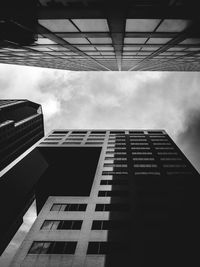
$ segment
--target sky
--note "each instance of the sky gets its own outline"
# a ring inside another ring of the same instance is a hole
[[[142,129],[165,129],[199,172],[200,170],[200,72],[75,72],[60,70],[44,69],[40,68],[0,64],[0,99],[27,99],[42,104],[45,124],[45,132],[46,134],[53,129],[82,128],[91,129],[111,128]],[[8,266],[9,258],[14,252],[30,227],[35,218],[34,204],[28,212],[24,225],[11,245],[10,249],[6,255],[3,263],[0,262],[0,266],[4,267]]]

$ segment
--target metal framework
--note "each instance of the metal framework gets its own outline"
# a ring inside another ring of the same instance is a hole
[[[0,63],[17,64],[69,70],[98,71],[136,71],[140,70],[144,71],[149,70],[172,71],[200,71],[200,45],[199,16],[196,1],[176,0],[133,0],[135,1],[126,0],[116,3],[119,1],[107,0],[38,0],[36,33],[38,38],[34,44],[24,45],[5,39],[0,42]]]

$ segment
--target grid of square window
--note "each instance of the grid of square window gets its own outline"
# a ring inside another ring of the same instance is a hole
[[[151,0],[145,1],[127,1],[124,4],[125,9],[130,11],[129,17],[116,13],[113,20],[109,12],[114,12],[112,8],[107,8],[105,17],[105,6],[101,6],[102,1],[98,1],[98,5],[95,5],[94,1],[87,1],[87,5],[82,1],[69,1],[66,14],[60,13],[58,9],[66,8],[66,1],[59,0],[55,1],[47,1],[39,0],[39,14],[47,13],[50,6],[54,9],[54,5],[58,11],[59,17],[55,17],[57,13],[53,14],[53,18],[39,16],[37,29],[38,37],[34,44],[27,46],[19,47],[9,44],[9,47],[2,47],[2,52],[0,55],[0,62],[5,63],[11,63],[56,68],[75,70],[98,71],[120,70],[124,71],[133,70],[199,70],[199,56],[200,40],[191,26],[198,22],[189,16],[180,16],[176,9],[178,4],[180,10],[187,10],[187,1],[155,1]],[[172,14],[177,14],[177,16],[172,18],[166,17],[161,18],[159,10],[166,10],[170,9]],[[137,17],[131,14],[137,9],[142,10],[142,14],[149,14],[146,17],[137,13]],[[117,37],[115,36],[116,20],[118,21],[119,29]],[[194,3],[189,7],[194,11],[199,8]],[[93,10],[91,18],[89,10]],[[40,12],[40,8],[44,11]]]

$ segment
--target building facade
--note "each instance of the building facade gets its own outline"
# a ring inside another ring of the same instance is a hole
[[[34,144],[38,141],[44,136],[44,132],[43,117],[41,105],[35,103],[27,100],[0,100],[0,155],[0,171]]]
[[[0,25],[1,36],[0,45],[0,63],[14,64],[80,71],[195,71],[199,71],[200,43],[198,1],[194,0],[187,1],[183,0],[141,0],[137,1],[127,0],[123,1],[105,0],[29,0],[28,5],[26,0],[20,0],[11,5],[7,3],[7,7],[2,6],[0,16],[1,20]]]
[[[36,190],[36,198],[38,213],[38,217],[14,258],[11,267],[40,267],[44,266],[53,267],[58,266],[83,267],[150,266],[180,266],[185,263],[192,264],[199,258],[195,252],[194,237],[197,233],[198,223],[196,209],[200,200],[194,193],[199,180],[199,174],[164,130],[54,130],[42,140],[38,147],[48,162],[49,170],[44,174]]]
[[[3,215],[4,213],[4,220],[0,220],[0,254],[2,253],[23,221],[23,216],[28,207],[33,199],[30,193],[32,185],[31,181],[32,173],[25,177],[27,171],[25,170],[20,171],[18,167],[20,164],[20,156],[44,136],[44,130],[42,109],[39,104],[26,100],[7,100],[0,100],[0,208]],[[16,166],[12,167],[9,164],[15,160],[19,162]],[[31,169],[31,164],[28,162],[29,166],[25,165],[26,170]],[[12,171],[16,168],[19,171]]]

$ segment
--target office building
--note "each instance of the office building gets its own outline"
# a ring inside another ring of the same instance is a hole
[[[54,130],[40,142],[38,149],[48,165],[35,188],[38,217],[14,258],[12,263],[13,267],[21,267],[44,266],[53,267],[58,266],[83,267],[152,266],[172,266],[193,265],[198,259],[198,252],[194,239],[198,237],[199,220],[198,215],[199,198],[194,188],[199,188],[199,174],[164,130]]]
[[[27,175],[26,171],[22,170],[22,172],[13,172],[13,169],[18,169],[18,167],[10,168],[9,164],[15,161],[20,156],[44,136],[44,132],[43,117],[41,105],[27,100],[4,100],[0,100],[0,169],[1,173],[0,178],[0,208],[4,218],[0,220],[0,252],[1,254],[10,241],[22,222],[22,218],[24,213],[33,199],[29,194],[29,183],[31,187],[31,174]],[[15,208],[18,201],[22,204],[19,205],[25,205],[24,210]],[[27,204],[24,200],[24,195],[28,198]],[[22,176],[25,179],[22,181]],[[28,165],[25,165],[28,169]],[[24,192],[23,196],[22,192]]]
[[[0,31],[2,27],[0,47],[0,63],[25,65],[68,70],[83,71],[185,71],[199,71],[200,43],[198,1],[192,0],[188,1],[182,0],[139,0],[135,1],[129,0],[122,1],[108,0],[40,0],[36,1],[32,0],[28,2],[23,0],[1,9]]]
[[[35,103],[27,100],[0,100],[0,155],[0,171],[24,152],[35,143],[41,139],[44,135],[43,115],[41,105]]]

